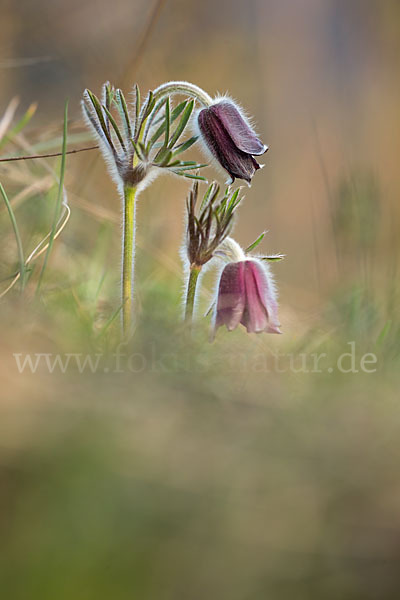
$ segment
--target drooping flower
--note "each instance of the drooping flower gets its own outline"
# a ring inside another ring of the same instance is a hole
[[[230,184],[236,178],[245,180],[249,185],[255,172],[260,166],[254,157],[264,154],[268,149],[260,140],[241,111],[231,99],[224,98],[217,101],[210,106],[201,110],[198,115],[198,124],[201,136],[206,146],[219,163],[229,174],[231,178]]]
[[[225,256],[231,256],[237,259],[233,262],[228,262],[222,271],[218,283],[214,319],[214,334],[221,325],[226,325],[227,329],[232,331],[241,323],[249,333],[280,333],[279,326],[277,297],[274,283],[268,266],[265,261],[256,257],[246,256],[236,242],[228,238],[229,250],[223,249]]]

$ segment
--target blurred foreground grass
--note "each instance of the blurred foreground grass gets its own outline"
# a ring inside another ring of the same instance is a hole
[[[190,598],[265,599],[393,599],[399,595],[398,568],[400,557],[399,476],[400,445],[399,374],[399,321],[396,248],[385,249],[387,230],[382,238],[380,186],[368,172],[356,172],[340,181],[332,193],[331,224],[338,252],[331,264],[340,274],[335,284],[325,285],[320,272],[320,294],[306,318],[296,310],[296,293],[279,278],[279,265],[274,269],[282,289],[281,314],[284,336],[247,336],[240,330],[230,334],[221,329],[214,344],[208,344],[208,322],[201,326],[192,340],[180,325],[180,265],[157,248],[163,230],[156,218],[139,242],[137,277],[138,326],[131,345],[118,349],[118,316],[110,322],[118,306],[118,214],[78,193],[83,175],[67,169],[66,184],[72,208],[71,222],[55,245],[38,299],[33,298],[40,267],[33,270],[22,298],[16,288],[1,300],[0,376],[2,381],[0,412],[0,584],[4,597],[16,599],[125,598],[156,599]],[[51,162],[4,163],[0,177],[15,211],[25,247],[33,247],[50,228],[57,187]],[[52,374],[42,361],[36,372],[19,372],[14,354],[101,355],[98,369],[81,372],[73,359],[64,373],[57,367]],[[2,279],[18,270],[15,242],[5,208],[0,209]],[[19,132],[10,144],[10,152],[32,150],[31,143]],[[360,361],[367,352],[377,356],[368,373],[362,370]],[[44,151],[55,140],[45,130],[37,142]],[[211,298],[206,293],[200,304],[206,308]],[[354,371],[350,356],[339,358],[354,349]],[[314,355],[325,355],[315,368]]]

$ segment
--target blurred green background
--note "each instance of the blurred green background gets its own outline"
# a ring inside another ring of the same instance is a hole
[[[390,599],[399,597],[400,523],[399,286],[400,16],[399,0],[312,0],[186,1],[2,0],[0,11],[0,124],[15,106],[6,134],[0,130],[0,157],[60,152],[64,101],[69,98],[68,149],[87,147],[93,143],[82,122],[79,103],[85,86],[97,93],[106,79],[129,92],[136,80],[144,93],[167,80],[186,78],[214,94],[228,92],[254,116],[258,132],[270,148],[241,209],[234,236],[245,247],[265,229],[269,231],[260,248],[264,253],[284,252],[286,259],[272,266],[279,290],[282,336],[247,336],[242,329],[231,333],[221,329],[214,344],[208,344],[209,318],[190,339],[180,324],[181,266],[179,255],[188,182],[161,176],[139,199],[136,282],[137,326],[131,345],[118,350],[118,318],[110,322],[119,304],[120,201],[97,150],[68,156],[65,183],[72,215],[65,229],[56,241],[39,295],[34,295],[41,264],[38,260],[22,297],[17,286],[0,300],[0,584],[5,597],[14,599],[131,598],[162,600],[185,597],[238,600],[289,599]],[[12,204],[27,255],[51,228],[57,189],[58,158],[0,163],[0,179]],[[19,372],[15,354],[102,355],[99,369],[80,372],[73,360],[65,371],[45,367]],[[5,204],[0,205],[0,294],[18,267],[17,247]],[[207,310],[212,296],[214,273],[205,275],[198,312]],[[12,128],[34,102],[38,108],[27,126],[11,136]],[[350,372],[350,356],[342,360],[349,373],[338,368],[338,359],[354,347],[355,366]],[[362,357],[369,352],[377,358],[369,373],[361,368]],[[313,368],[314,354],[325,354],[319,369]],[[122,369],[116,369],[116,352],[124,354]],[[222,178],[210,166],[207,176]]]

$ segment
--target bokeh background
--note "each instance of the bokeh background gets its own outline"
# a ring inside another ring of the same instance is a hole
[[[15,108],[8,131],[34,103],[37,111],[23,130],[0,140],[0,157],[60,152],[64,101],[69,98],[68,149],[82,148],[93,143],[81,120],[80,99],[85,86],[97,93],[106,79],[129,92],[136,80],[144,93],[167,80],[186,78],[214,94],[228,92],[254,116],[258,132],[270,148],[241,209],[234,236],[245,247],[268,228],[262,251],[285,253],[285,260],[272,265],[280,295],[281,336],[246,336],[245,331],[221,332],[211,346],[207,340],[207,319],[191,340],[179,324],[181,285],[180,248],[187,183],[163,176],[142,194],[138,208],[137,331],[127,354],[135,354],[131,369],[81,373],[75,368],[18,372],[14,353],[99,353],[109,361],[118,343],[118,319],[110,322],[118,305],[120,250],[120,201],[97,150],[68,155],[65,185],[72,214],[65,230],[56,241],[39,295],[35,291],[41,264],[35,267],[22,297],[17,286],[0,300],[0,506],[1,586],[9,598],[194,598],[265,599],[393,599],[399,595],[398,562],[400,558],[399,469],[400,454],[398,260],[399,253],[400,51],[400,2],[396,0],[218,0],[191,1],[87,0],[2,0],[0,8],[0,121]],[[13,206],[27,254],[51,227],[59,158],[0,163],[0,178]],[[14,236],[4,204],[0,209],[1,289],[19,266]],[[341,373],[334,365],[353,343],[359,372]],[[301,353],[311,360],[313,353],[327,353],[322,372],[301,369]],[[212,272],[205,277],[199,311],[208,308],[214,283]],[[358,367],[364,353],[377,355],[377,371],[368,374]],[[210,166],[207,176],[221,178]],[[284,355],[278,370],[274,356]]]

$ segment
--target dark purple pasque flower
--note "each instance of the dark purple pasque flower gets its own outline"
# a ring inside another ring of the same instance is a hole
[[[259,139],[232,100],[223,99],[200,111],[198,118],[198,123],[201,135],[207,147],[220,164],[230,175],[233,183],[235,178],[242,179],[250,183],[254,174],[260,167],[254,157],[265,153],[268,149]]]
[[[230,331],[236,328],[240,323],[245,326],[249,333],[259,333],[264,331],[270,333],[281,333],[279,329],[278,310],[275,288],[268,269],[259,259],[247,259],[242,261],[227,264],[223,270],[219,282],[215,318],[215,331],[224,324]]]

